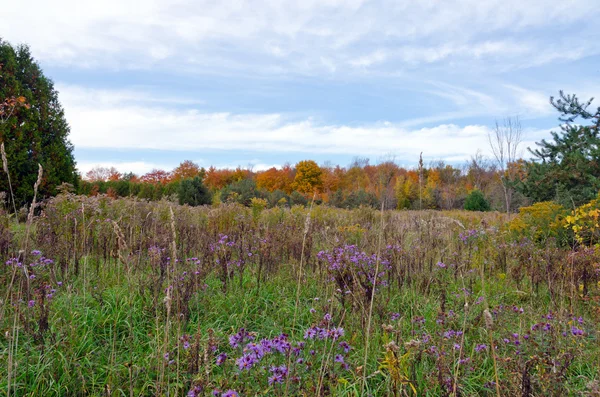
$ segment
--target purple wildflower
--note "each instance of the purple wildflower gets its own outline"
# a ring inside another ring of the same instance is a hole
[[[226,360],[227,359],[227,355],[226,353],[222,353],[218,355],[216,359],[216,364],[219,366],[223,364]]]
[[[485,350],[487,350],[487,345],[485,344],[479,344],[475,347],[475,351],[478,352]]]

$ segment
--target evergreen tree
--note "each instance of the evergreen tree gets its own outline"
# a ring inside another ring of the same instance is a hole
[[[470,211],[490,211],[490,205],[481,191],[476,189],[469,193],[465,200],[464,209]]]
[[[543,140],[537,143],[538,148],[529,151],[534,155],[535,161],[528,163],[527,176],[522,186],[523,193],[535,201],[542,201],[555,200],[568,207],[577,206],[589,201],[595,197],[600,189],[600,138],[598,130],[600,126],[600,107],[594,112],[588,111],[593,98],[582,104],[575,95],[565,95],[561,90],[559,99],[551,98],[551,104],[562,114],[558,119],[562,122],[561,131],[552,132],[552,141]]]
[[[211,195],[207,187],[203,184],[201,179],[197,176],[192,179],[182,179],[179,185],[178,192],[179,205],[187,204],[191,206],[196,206],[208,204],[211,204],[212,200]]]
[[[78,181],[73,154],[73,147],[68,139],[69,127],[65,119],[64,112],[58,100],[58,94],[53,85],[52,81],[44,76],[39,66],[32,57],[27,46],[13,47],[8,43],[0,39],[0,102],[4,102],[7,98],[23,97],[27,106],[16,107],[0,125],[0,140],[5,144],[8,166],[14,189],[16,204],[19,206],[27,203],[33,198],[33,186],[37,177],[38,163],[44,167],[43,179],[38,193],[42,196],[56,194],[56,187],[65,182],[77,185]],[[0,178],[0,190],[5,191],[9,189],[6,176]]]

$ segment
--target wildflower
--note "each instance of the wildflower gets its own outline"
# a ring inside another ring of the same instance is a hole
[[[30,308],[34,307],[35,304],[35,300],[30,300],[28,303],[28,307]]]
[[[198,386],[194,386],[192,389],[191,388],[187,394],[187,397],[199,397],[202,395],[202,391],[203,391],[202,387],[197,385]]]
[[[339,354],[338,353],[335,357],[335,362],[342,363],[344,363],[344,356],[343,356]]]
[[[396,312],[392,312],[390,315],[391,321],[395,321],[399,319],[401,315],[399,314],[401,313]]]
[[[329,331],[329,335],[333,340],[337,340],[339,338],[344,335],[344,329],[340,327],[336,328],[334,328]]]
[[[317,328],[315,327],[311,327],[306,330],[304,334],[304,339],[313,339],[316,337],[317,333]]]
[[[258,361],[258,359],[254,353],[246,353],[241,357],[236,360],[236,364],[237,364],[239,369],[242,370],[248,370],[254,366]]]
[[[218,355],[216,359],[216,364],[219,366],[223,364],[226,360],[227,359],[227,355],[226,353],[222,353]]]
[[[572,325],[571,330],[572,335],[576,336],[580,336],[584,334],[584,331]]]
[[[345,352],[343,353],[348,353],[350,351],[351,347],[347,342],[343,341],[339,343],[339,347]]]
[[[227,391],[220,396],[223,397],[239,397],[239,393],[233,390],[229,390]]]
[[[313,308],[312,308],[309,310],[311,314],[313,314],[317,311]]]
[[[482,351],[483,350],[487,350],[487,345],[485,344],[479,344],[475,347],[475,351],[478,352]]]

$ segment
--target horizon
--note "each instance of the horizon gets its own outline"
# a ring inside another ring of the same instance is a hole
[[[70,0],[49,3],[33,1],[29,17],[37,29],[20,24],[22,9],[15,3],[8,4],[0,17],[3,39],[14,45],[27,44],[47,77],[53,79],[71,129],[70,138],[81,175],[97,165],[140,175],[154,169],[170,170],[186,159],[205,167],[229,168],[253,166],[256,171],[309,159],[345,166],[356,157],[374,159],[394,157],[403,168],[416,164],[421,151],[426,164],[441,160],[452,165],[462,164],[479,151],[490,156],[487,136],[497,119],[518,116],[523,126],[523,153],[558,127],[558,114],[548,102],[560,89],[586,100],[600,93],[598,81],[600,46],[594,22],[600,14],[600,3],[581,0],[544,6],[527,2],[448,2],[440,4],[374,1],[281,3],[237,2],[219,6],[206,3],[155,1],[142,5],[117,1],[86,5]]]

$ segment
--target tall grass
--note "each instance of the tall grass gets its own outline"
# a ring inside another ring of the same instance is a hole
[[[590,271],[600,259],[597,251],[537,245],[507,231],[504,214],[453,212],[398,212],[362,208],[350,211],[319,206],[255,210],[235,205],[194,208],[159,202],[66,195],[45,202],[39,216],[31,216],[29,233],[14,233],[0,273],[0,290],[3,301],[0,343],[0,387],[10,395],[206,395],[238,392],[242,396],[267,395],[413,396],[572,395],[592,393],[598,381],[597,321],[598,274]],[[578,288],[585,281],[586,293]]]

